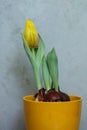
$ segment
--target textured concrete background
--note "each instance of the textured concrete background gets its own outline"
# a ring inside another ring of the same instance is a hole
[[[46,44],[47,52],[54,46],[57,52],[59,60],[59,72],[60,78],[59,76],[60,84],[62,90],[68,93],[77,95],[82,96],[83,100],[83,105],[81,121],[80,130],[87,130],[87,0],[30,0],[0,0],[0,130],[25,130],[25,125],[23,111],[23,106],[22,97],[28,94],[32,94],[36,91],[35,84],[35,80],[30,62],[29,62],[25,52],[23,46],[20,34],[23,30],[26,18],[31,18],[35,23],[38,30]]]

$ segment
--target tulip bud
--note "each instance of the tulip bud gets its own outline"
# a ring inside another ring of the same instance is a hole
[[[26,21],[24,32],[24,37],[30,48],[34,48],[38,46],[39,41],[39,37],[35,26],[33,22],[29,19],[27,20]]]

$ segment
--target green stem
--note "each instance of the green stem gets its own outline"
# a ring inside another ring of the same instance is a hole
[[[35,66],[33,66],[33,68],[35,75],[37,87],[38,91],[39,90],[42,88],[40,78],[40,74],[39,69]]]
[[[32,48],[32,54],[35,60],[35,50],[36,49]]]

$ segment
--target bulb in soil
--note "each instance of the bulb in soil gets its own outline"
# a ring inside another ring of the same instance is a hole
[[[57,102],[62,101],[62,97],[60,93],[61,92],[57,92],[53,90],[49,90],[46,95],[46,101],[49,102]]]

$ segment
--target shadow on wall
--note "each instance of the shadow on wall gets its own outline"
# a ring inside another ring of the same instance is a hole
[[[10,130],[26,130],[25,123],[23,115],[20,114],[20,113],[16,116],[18,117],[14,120],[16,121],[13,121],[11,125],[9,126],[11,126]]]

